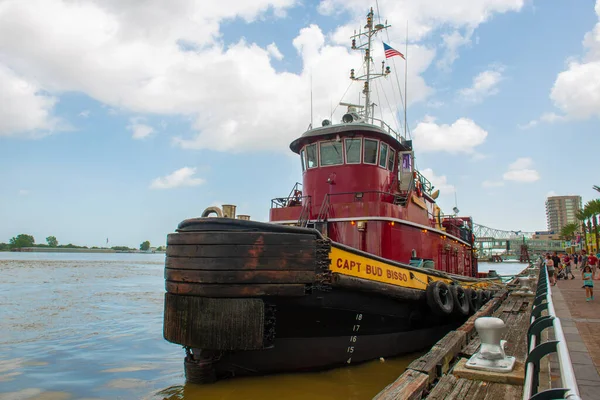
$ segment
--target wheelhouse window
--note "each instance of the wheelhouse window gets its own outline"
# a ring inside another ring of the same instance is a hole
[[[390,148],[389,150],[388,163],[388,169],[391,171],[393,171],[394,167],[395,157],[395,151]]]
[[[306,156],[305,151],[303,148],[300,153],[301,158],[302,172],[306,171],[305,170],[305,158]]]
[[[370,164],[377,165],[378,144],[378,140],[366,139],[364,141],[363,162],[366,164]]]
[[[323,166],[338,165],[343,164],[342,147],[342,143],[337,141],[331,142],[320,142],[320,165]]]
[[[382,142],[380,144],[380,153],[379,166],[383,168],[386,168],[387,159],[388,149],[388,145]]]
[[[347,164],[357,164],[361,162],[361,147],[362,141],[359,137],[359,139],[345,139],[345,155]]]
[[[310,144],[312,145],[308,145],[305,147],[306,153],[306,165],[307,169],[315,168],[318,166],[317,157],[317,149],[316,144]]]

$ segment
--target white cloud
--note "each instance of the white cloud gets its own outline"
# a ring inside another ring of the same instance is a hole
[[[498,93],[498,85],[502,80],[503,67],[497,67],[482,72],[473,78],[473,82],[471,87],[462,89],[459,92],[462,98],[468,101],[479,102],[484,98]]]
[[[521,10],[526,0],[455,0],[451,2],[444,2],[442,6],[438,0],[403,1],[389,0],[381,0],[378,4],[379,8],[392,25],[399,26],[405,26],[405,21],[409,21],[409,34],[412,40],[419,40],[441,27],[448,26],[456,28],[473,29],[485,22],[495,14]],[[349,11],[364,25],[364,16],[369,9],[363,0],[322,0],[319,5],[319,11],[324,14],[340,13],[344,11]]]
[[[509,165],[508,171],[503,174],[503,179],[508,181],[525,182],[532,182],[536,181],[540,179],[540,175],[533,167],[533,159],[526,157],[524,158],[519,158],[514,162]]]
[[[434,191],[438,189],[440,190],[440,194],[454,193],[456,190],[455,186],[448,183],[446,175],[436,176],[431,168],[425,168],[425,169],[418,171],[429,180],[434,187]]]
[[[140,118],[131,118],[130,123],[126,128],[133,132],[132,138],[137,140],[144,139],[156,131],[152,127],[142,123]]]
[[[505,183],[502,181],[494,181],[486,180],[482,182],[482,187],[487,188],[491,188],[504,186]]]
[[[415,142],[415,147],[424,152],[430,152],[443,151],[451,153],[474,153],[474,149],[485,141],[488,134],[485,130],[478,126],[473,120],[466,118],[460,118],[450,125],[446,124],[438,125],[432,117],[427,116],[424,120],[419,123],[413,131],[413,138]]]
[[[150,189],[169,189],[178,187],[191,186],[196,186],[204,183],[205,179],[194,177],[196,173],[196,168],[184,167],[164,177],[160,177],[153,180],[150,185]]]
[[[58,120],[51,115],[53,108],[57,101],[54,97],[43,94],[37,85],[19,76],[13,71],[0,64],[0,136],[18,135],[41,136],[49,133],[58,127]],[[2,23],[0,18],[0,26]]]
[[[82,111],[77,115],[84,118],[87,118],[90,114],[90,110],[84,110]]]
[[[458,57],[458,51],[460,47],[467,45],[471,43],[470,37],[472,36],[473,30],[471,29],[462,36],[459,31],[454,31],[449,34],[442,34],[442,39],[444,44],[445,50],[443,57],[437,63],[438,67],[444,69],[448,69]]]
[[[527,124],[521,125],[519,123],[518,127],[521,129],[528,129],[537,126],[541,122],[551,123],[558,122],[564,122],[569,120],[568,116],[561,115],[551,112],[547,112],[542,114],[539,119],[530,120]]]
[[[29,195],[30,191],[25,189],[21,189],[18,191],[18,195],[23,196]]]
[[[554,191],[550,191],[546,194],[546,198],[551,197],[557,196],[557,193]]]
[[[438,64],[441,68],[447,68],[458,56],[458,49],[462,46],[469,44],[474,30],[481,24],[487,21],[495,14],[521,11],[526,0],[463,0],[445,1],[442,6],[439,0],[400,1],[394,0],[380,0],[377,7],[385,14],[381,17],[387,19],[394,27],[405,26],[406,21],[409,21],[409,31],[410,41],[420,41],[438,30],[451,28],[451,33],[442,33],[444,51],[441,59]],[[348,10],[355,20],[342,28],[344,41],[346,42],[356,26],[364,26],[364,20],[368,7],[363,0],[322,0],[319,5],[319,11],[324,14],[340,14]],[[398,41],[398,37],[391,37],[394,43]],[[396,36],[403,34],[397,31]]]
[[[595,26],[592,31],[586,34],[583,41],[583,45],[588,51],[581,61],[573,61],[568,64],[568,69],[558,74],[551,91],[550,97],[556,106],[569,117],[583,119],[595,116],[600,117],[600,21]],[[600,20],[600,0],[598,0],[595,7],[595,12]]]
[[[278,60],[282,60],[284,57],[282,53],[279,50],[276,44],[273,42],[267,46],[267,50],[269,54],[273,57]]]
[[[302,30],[293,42],[302,57],[303,67],[300,73],[277,72],[270,63],[282,54],[273,45],[262,47],[243,40],[225,48],[221,41],[220,23],[240,17],[246,21],[284,16],[286,10],[298,4],[298,0],[231,0],[225,8],[220,0],[196,2],[185,0],[142,2],[135,0],[76,1],[50,0],[3,2],[0,11],[0,63],[15,70],[23,80],[37,84],[29,96],[38,102],[34,110],[45,112],[44,118],[15,120],[22,112],[11,113],[9,120],[0,117],[0,124],[21,124],[18,130],[42,129],[51,125],[50,111],[55,100],[36,89],[51,93],[80,92],[120,112],[185,116],[193,121],[194,135],[174,139],[175,143],[185,148],[242,151],[258,149],[286,149],[288,143],[305,129],[310,119],[309,98],[310,77],[312,71],[315,121],[330,115],[330,94],[342,94],[346,90],[348,69],[360,65],[360,54],[348,51],[348,37],[344,36],[344,46],[335,45],[340,30],[327,39],[315,24]],[[394,26],[401,26],[409,19],[411,40],[419,40],[442,26],[467,33],[495,14],[520,10],[525,0],[458,0],[439,7],[436,1],[402,2],[384,0],[380,4]],[[409,103],[423,101],[432,91],[420,75],[428,68],[436,54],[435,49],[412,43],[409,47]],[[349,10],[363,26],[365,7],[363,0],[325,0],[319,6],[322,11],[329,9]],[[398,110],[399,98],[391,86],[384,90],[393,106],[383,114],[390,115]],[[391,59],[390,66],[400,77],[404,75],[403,62]],[[356,84],[343,99],[355,101],[361,88]],[[373,52],[374,59],[383,60],[382,48]],[[405,38],[392,37],[393,43],[403,42]],[[458,41],[448,39],[447,45],[454,45]],[[390,79],[374,84],[395,83]],[[339,109],[334,120],[344,113]],[[287,122],[281,125],[282,115]]]

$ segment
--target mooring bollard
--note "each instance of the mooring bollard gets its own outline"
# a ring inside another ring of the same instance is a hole
[[[478,352],[469,359],[465,365],[466,368],[495,372],[507,373],[512,371],[516,361],[515,357],[505,355],[504,347],[507,341],[501,339],[502,334],[506,328],[504,321],[495,317],[481,317],[476,320],[474,324],[481,341],[481,346]]]
[[[532,292],[529,284],[532,279],[531,278],[526,276],[523,276],[518,278],[519,282],[521,286],[520,287],[517,291],[513,293],[514,295],[525,296],[534,296],[534,293]]]

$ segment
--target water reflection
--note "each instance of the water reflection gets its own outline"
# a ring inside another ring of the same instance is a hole
[[[407,365],[420,354],[413,355],[380,361],[374,361],[349,367],[319,372],[274,375],[222,381],[209,385],[199,385],[189,384],[172,386],[158,392],[152,399],[178,400],[203,399],[227,400],[242,399],[252,400],[267,399],[285,399],[294,400],[309,399],[313,400],[338,399],[370,399],[403,372]]]

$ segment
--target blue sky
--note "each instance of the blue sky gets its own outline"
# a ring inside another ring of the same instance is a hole
[[[52,234],[62,243],[100,246],[109,238],[110,244],[136,246],[146,239],[159,246],[182,219],[199,215],[208,205],[232,203],[254,219],[267,221],[271,198],[287,195],[296,181],[301,181],[300,162],[287,145],[310,124],[310,85],[313,80],[315,122],[323,119],[340,100],[356,101],[358,88],[352,87],[344,99],[349,68],[360,68],[360,54],[350,51],[348,35],[364,21],[364,1],[354,0],[295,1],[285,0],[232,1],[226,9],[217,2],[156,1],[140,6],[136,1],[0,1],[0,243],[19,233],[31,233],[39,243]],[[545,230],[544,199],[550,194],[580,194],[586,202],[596,196],[591,185],[600,184],[600,142],[597,125],[600,114],[600,7],[592,1],[469,0],[416,2],[379,1],[382,17],[392,24],[388,42],[403,51],[406,20],[409,24],[408,85],[408,123],[415,143],[418,167],[441,189],[440,206],[450,212],[456,196],[462,214],[471,214],[478,223],[500,229]],[[391,102],[375,99],[390,118],[396,109],[395,78],[378,83]],[[393,65],[403,80],[403,67],[398,58]],[[374,54],[376,65],[382,61],[382,48]]]

